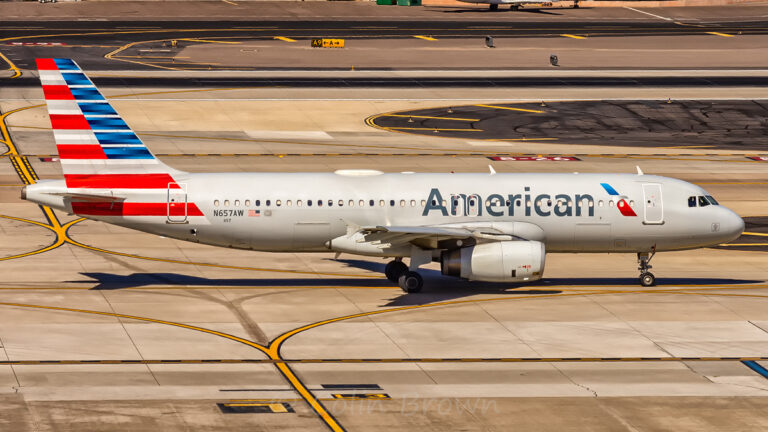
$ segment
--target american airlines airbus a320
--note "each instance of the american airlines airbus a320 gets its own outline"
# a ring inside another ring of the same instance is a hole
[[[154,234],[216,246],[274,252],[332,252],[391,258],[384,273],[406,292],[419,292],[423,284],[418,267],[433,261],[440,262],[443,274],[477,281],[522,282],[539,280],[543,275],[546,252],[636,253],[638,258],[641,284],[648,287],[656,282],[648,264],[655,252],[702,248],[733,240],[741,234],[745,224],[737,214],[722,206],[702,188],[680,180],[642,174],[568,174],[482,174],[387,174],[371,170],[343,170],[332,173],[188,173],[175,170],[155,158],[75,63],[69,59],[37,59],[37,63],[64,176],[64,180],[42,180],[23,189],[21,198],[69,213]]]

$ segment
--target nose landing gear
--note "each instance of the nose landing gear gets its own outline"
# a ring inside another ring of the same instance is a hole
[[[639,266],[638,269],[640,273],[639,281],[641,286],[646,287],[655,286],[655,276],[649,271],[652,267],[650,264],[651,259],[655,256],[655,246],[651,253],[639,253],[637,254]]]

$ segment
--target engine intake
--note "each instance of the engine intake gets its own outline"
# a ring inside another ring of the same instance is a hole
[[[459,277],[471,280],[495,282],[531,281],[541,279],[545,264],[545,246],[542,242],[534,241],[502,241],[483,244],[441,252],[441,270],[444,275]]]

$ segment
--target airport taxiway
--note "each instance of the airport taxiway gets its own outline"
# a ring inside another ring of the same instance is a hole
[[[701,8],[611,9],[589,9],[493,14],[476,7],[381,8],[365,3],[302,3],[299,21],[293,3],[198,2],[179,12],[172,3],[88,2],[65,4],[0,3],[3,63],[10,65],[0,91],[0,428],[17,431],[147,430],[428,430],[647,431],[768,430],[768,265],[768,169],[760,111],[768,98],[764,69],[765,5]],[[75,57],[151,150],[172,166],[189,171],[331,171],[344,168],[368,168],[386,171],[487,172],[489,163],[499,172],[636,172],[673,176],[699,184],[748,221],[744,237],[718,248],[659,254],[653,262],[659,286],[640,289],[633,255],[548,255],[544,281],[525,286],[473,283],[444,278],[433,263],[425,268],[425,292],[406,295],[381,276],[384,260],[329,254],[273,254],[215,248],[144,234],[51,211],[20,200],[20,187],[41,178],[59,178],[61,173],[32,59],[52,56]],[[529,113],[488,106],[536,110],[562,128],[554,135],[541,123],[523,136],[462,136],[444,116],[478,114],[477,129],[504,131],[498,124],[524,121]],[[602,134],[599,113],[611,114],[610,130],[656,120],[642,147],[587,142],[586,133]],[[305,46],[312,35],[351,37],[347,52],[321,55]],[[698,122],[692,134],[663,114],[669,108],[701,121],[702,114],[723,116],[716,124]],[[496,70],[437,71],[462,55]],[[743,127],[740,146],[722,141],[730,121]],[[169,54],[153,52],[174,38],[188,38]],[[379,67],[386,56],[400,70],[340,70]],[[553,49],[561,54],[561,71],[547,65]],[[488,33],[496,37],[497,51],[479,46]],[[277,61],[276,52],[293,59],[288,69]],[[126,16],[154,16],[159,20],[124,21]],[[587,27],[587,39],[566,37]],[[207,71],[231,67],[261,71]],[[376,54],[394,46],[395,57]],[[171,14],[183,21],[165,22]]]
[[[285,430],[488,429],[584,430],[690,430],[713,429],[754,430],[766,427],[768,327],[768,272],[762,247],[710,249],[660,254],[654,261],[659,287],[637,287],[634,257],[626,255],[549,255],[544,282],[521,287],[469,283],[443,278],[432,264],[425,272],[428,285],[422,294],[405,295],[379,274],[385,261],[333,254],[271,254],[214,248],[148,235],[41,209],[18,199],[20,184],[61,175],[39,89],[15,86],[13,97],[0,102],[8,153],[0,159],[0,228],[4,280],[0,283],[1,401],[0,421],[14,430],[33,430],[38,424],[63,430],[226,429],[250,427]],[[417,101],[411,89],[348,89],[326,98],[333,89],[220,89],[104,87],[125,119],[155,152],[174,167],[191,171],[330,171],[341,168],[376,168],[388,171],[485,171],[489,162],[499,171],[633,172],[638,164],[648,173],[669,175],[700,183],[746,218],[766,215],[766,162],[746,158],[765,154],[762,149],[740,150],[703,146],[660,148],[570,145],[568,139],[506,142],[401,133],[371,127],[363,120],[382,113],[453,105],[511,103],[517,97],[543,98],[550,89],[507,89],[480,96],[477,89],[427,89],[434,100]],[[596,88],[568,89],[565,96],[589,93],[594,102],[627,95],[664,102],[668,95],[697,94],[701,99],[727,93],[762,100],[763,88]],[[561,155],[579,153],[578,161],[489,161],[488,155]],[[764,224],[757,220],[740,242],[763,242]]]

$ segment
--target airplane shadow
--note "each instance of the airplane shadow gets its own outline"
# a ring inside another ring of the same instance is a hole
[[[92,290],[115,290],[127,288],[145,287],[154,285],[171,286],[206,287],[210,286],[229,287],[319,287],[334,286],[343,287],[348,286],[377,288],[382,287],[392,287],[392,283],[385,279],[359,278],[244,278],[231,279],[208,278],[172,273],[135,273],[128,275],[120,275],[108,273],[84,272],[82,275],[92,279],[98,283]],[[92,281],[67,281],[71,283],[94,282]]]

